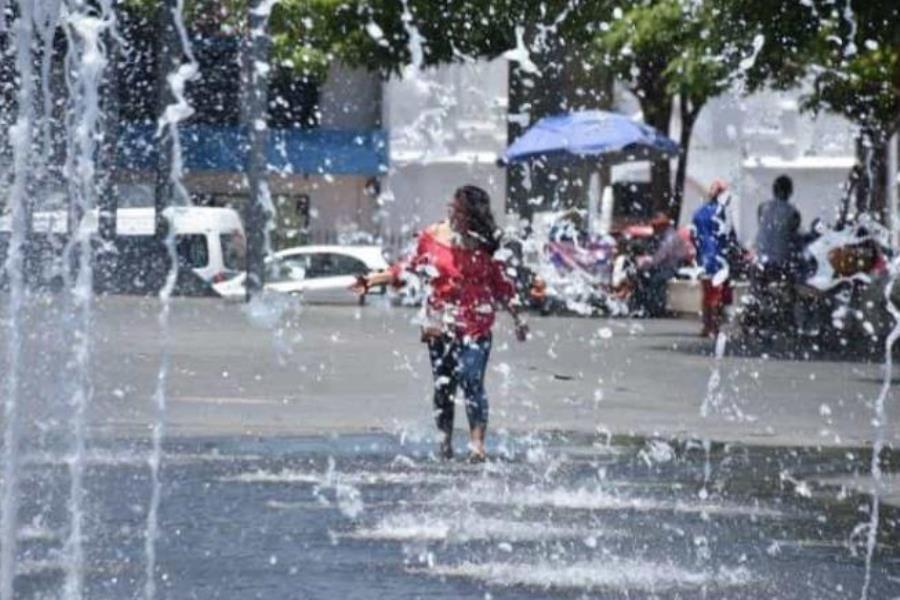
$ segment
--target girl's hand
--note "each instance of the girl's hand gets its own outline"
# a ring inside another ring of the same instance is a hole
[[[528,340],[529,334],[529,328],[527,324],[521,321],[517,321],[515,325],[515,333],[516,339],[520,342],[524,342]]]
[[[368,278],[364,275],[359,275],[356,282],[349,288],[351,291],[359,295],[364,295],[368,292],[369,286]]]

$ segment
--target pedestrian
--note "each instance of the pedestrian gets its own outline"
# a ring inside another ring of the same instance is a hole
[[[657,247],[652,255],[639,258],[637,262],[637,286],[634,293],[635,307],[650,317],[660,317],[665,315],[667,284],[669,280],[675,277],[679,269],[690,259],[691,253],[689,245],[680,237],[671,220],[665,213],[657,213],[650,222]]]
[[[730,199],[725,181],[716,179],[710,186],[706,202],[694,212],[692,221],[694,242],[698,264],[701,269],[702,303],[702,325],[701,336],[705,337],[716,336],[724,320],[725,306],[731,303],[733,295],[730,282],[730,257],[737,245],[736,237],[728,210]]]
[[[773,183],[773,199],[759,205],[758,218],[759,227],[756,239],[757,265],[763,281],[790,281],[796,269],[799,252],[801,216],[798,211],[789,201],[793,192],[793,181],[786,175],[780,175]]]
[[[361,277],[356,290],[361,293],[370,287],[389,284],[398,285],[403,271],[409,269],[425,279],[426,295],[421,339],[427,345],[434,379],[434,409],[441,438],[439,450],[441,458],[448,459],[453,455],[452,439],[454,415],[454,399],[457,388],[463,392],[470,432],[469,461],[480,462],[485,460],[484,442],[488,419],[488,401],[484,386],[484,379],[492,342],[492,328],[498,308],[505,308],[513,316],[517,338],[522,342],[527,336],[527,328],[512,302],[515,292],[514,287],[504,271],[504,264],[493,257],[500,245],[500,233],[491,212],[489,195],[479,187],[467,184],[456,191],[449,205],[449,218],[426,228],[418,237],[417,247],[410,257],[387,270]]]

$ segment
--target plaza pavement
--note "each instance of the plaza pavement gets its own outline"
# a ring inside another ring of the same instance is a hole
[[[757,445],[837,446],[862,447],[872,444],[874,405],[882,384],[883,366],[859,361],[794,361],[757,357],[712,358],[712,343],[696,338],[697,323],[690,320],[642,320],[531,316],[532,339],[523,344],[512,339],[508,317],[497,327],[487,380],[491,409],[491,428],[522,432],[557,430],[593,433],[600,439],[616,434],[706,439]],[[253,307],[210,299],[174,299],[170,316],[166,427],[168,435],[293,435],[385,430],[413,436],[432,436],[429,366],[409,309],[392,307],[378,300],[366,306],[302,306],[280,299]],[[94,435],[124,436],[146,435],[155,415],[153,397],[163,349],[158,300],[110,296],[95,299],[91,366],[94,397],[89,413],[89,427]],[[30,303],[26,335],[26,420],[39,431],[51,429],[67,411],[60,403],[72,369],[61,350],[72,342],[57,302],[38,298]],[[895,448],[900,440],[896,402],[889,396],[885,439]],[[457,413],[457,427],[464,427],[464,410]]]

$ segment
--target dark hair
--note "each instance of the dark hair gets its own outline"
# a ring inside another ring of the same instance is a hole
[[[776,178],[773,184],[773,193],[776,198],[785,200],[789,199],[793,192],[793,184],[791,178],[786,175],[781,175]]]
[[[481,188],[473,185],[466,185],[457,189],[454,196],[463,214],[465,223],[461,224],[464,231],[459,231],[463,238],[464,243],[468,246],[478,248],[492,254],[497,250],[500,244],[500,233],[491,211],[490,198],[487,192]]]

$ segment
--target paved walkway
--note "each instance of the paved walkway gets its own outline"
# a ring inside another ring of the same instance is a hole
[[[547,429],[705,439],[761,445],[867,446],[874,438],[873,407],[883,379],[883,366],[861,362],[804,362],[756,358],[711,358],[712,344],[695,338],[696,322],[675,320],[622,320],[531,317],[533,339],[522,345],[512,339],[507,318],[497,330],[488,378],[492,427],[524,432]],[[255,311],[209,299],[179,299],[172,303],[167,428],[171,435],[249,434],[259,435],[362,431],[374,428],[418,436],[432,435],[427,357],[410,320],[413,311],[385,306],[264,306]],[[108,435],[146,435],[153,416],[153,400],[162,348],[157,300],[113,297],[96,300],[94,332],[92,430]],[[28,421],[47,430],[65,413],[62,403],[66,366],[60,349],[72,343],[63,334],[56,308],[35,301],[29,323],[31,351],[26,361],[31,371],[24,392],[30,399]],[[896,447],[900,439],[895,399],[890,397],[884,437]],[[457,415],[457,425],[463,427],[464,415]]]

